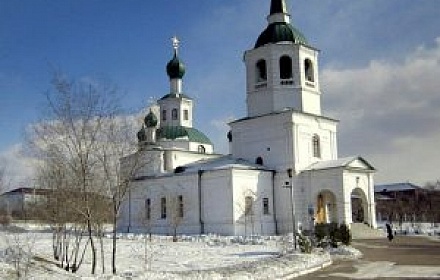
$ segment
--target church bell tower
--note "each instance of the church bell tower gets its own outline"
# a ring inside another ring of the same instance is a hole
[[[310,46],[302,33],[290,24],[290,15],[288,14],[285,0],[271,0],[270,14],[267,18],[268,26],[259,36],[253,49],[245,52],[244,59],[246,66],[247,88],[247,111],[248,117],[253,117],[281,111],[285,109],[290,109],[321,116],[321,95],[318,74],[318,50]]]

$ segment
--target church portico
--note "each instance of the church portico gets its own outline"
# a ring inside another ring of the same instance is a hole
[[[376,221],[374,197],[374,183],[372,174],[374,170],[367,168],[363,170],[346,170],[344,174],[345,191],[344,196],[345,202],[349,204],[350,208],[345,210],[345,218],[349,224],[354,223],[361,223],[366,224],[373,228],[377,227]]]
[[[372,175],[375,170],[367,161],[360,157],[349,157],[335,160],[318,162],[312,165],[302,174],[311,190],[311,200],[314,204],[315,214],[315,223],[332,223],[330,222],[343,223],[349,225],[355,222],[360,222],[368,224],[372,227],[376,227],[374,214],[371,210],[375,208],[371,203],[371,194],[374,189]]]

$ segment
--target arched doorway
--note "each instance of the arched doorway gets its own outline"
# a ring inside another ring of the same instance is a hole
[[[368,206],[366,196],[363,190],[359,188],[357,188],[352,191],[351,196],[352,223],[367,223],[368,221]]]
[[[324,190],[319,193],[317,197],[317,204],[316,223],[320,224],[333,223],[337,223],[338,221],[337,205],[336,201],[336,197],[332,192],[328,190]]]

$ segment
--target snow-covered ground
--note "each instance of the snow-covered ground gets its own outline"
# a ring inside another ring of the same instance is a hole
[[[280,252],[285,247],[278,237],[257,237],[245,239],[238,237],[223,237],[211,235],[181,237],[179,242],[173,242],[170,237],[153,236],[153,240],[146,243],[146,236],[128,234],[120,235],[118,241],[117,276],[112,276],[111,271],[111,238],[104,238],[105,252],[105,270],[103,274],[99,256],[96,276],[90,276],[90,253],[87,253],[85,262],[76,274],[64,271],[56,266],[53,258],[51,233],[32,230],[24,233],[8,233],[0,230],[0,279],[13,279],[14,268],[9,247],[19,244],[24,246],[24,253],[32,252],[33,259],[29,272],[30,279],[104,279],[108,280],[131,279],[286,279],[296,275],[305,273],[318,269],[331,263],[330,254],[321,250],[310,254],[292,253],[280,256]]]
[[[292,244],[288,245],[278,237],[263,237],[257,236],[252,238],[232,237],[224,237],[212,235],[196,236],[180,236],[178,242],[172,242],[172,237],[154,236],[150,242],[145,235],[123,234],[119,235],[118,242],[117,265],[118,273],[114,277],[111,273],[111,238],[104,238],[105,272],[102,272],[102,263],[99,255],[96,276],[90,276],[91,264],[89,250],[84,262],[77,273],[73,274],[57,267],[53,260],[52,241],[52,234],[32,227],[21,233],[11,233],[0,227],[0,279],[14,279],[14,260],[11,256],[10,248],[21,244],[24,253],[31,252],[32,260],[28,275],[30,279],[42,279],[46,280],[59,279],[117,280],[128,279],[273,279],[289,279],[294,276],[310,272],[330,264],[332,259],[339,258],[361,258],[361,253],[352,247],[342,246],[336,249],[316,250],[311,254],[301,254],[297,252],[282,255],[281,252]],[[432,237],[440,241],[437,229],[424,231]],[[23,270],[24,261],[20,264]],[[410,234],[417,231],[409,230]]]

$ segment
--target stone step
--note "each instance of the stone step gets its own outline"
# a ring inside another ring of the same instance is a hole
[[[352,223],[351,225],[351,229],[352,239],[369,239],[386,238],[386,234],[383,230],[371,228],[369,225],[361,223]]]

